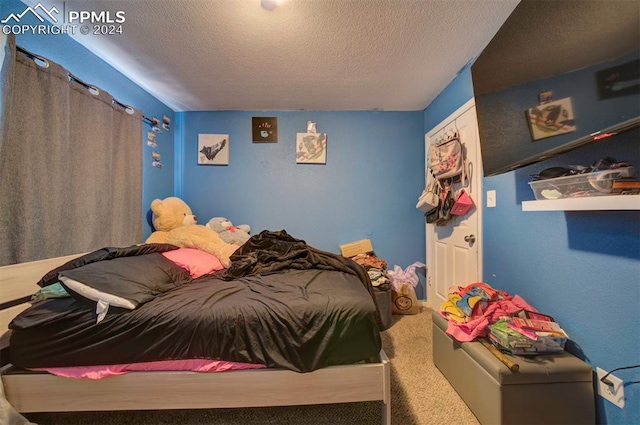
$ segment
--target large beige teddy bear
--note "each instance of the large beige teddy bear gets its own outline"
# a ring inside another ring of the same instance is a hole
[[[226,243],[215,231],[205,226],[196,224],[197,220],[189,206],[182,199],[175,197],[169,197],[162,200],[156,199],[150,204],[153,215],[152,221],[156,231],[152,233],[145,243],[168,243],[181,247],[196,248],[209,253],[217,257],[225,268],[230,265],[230,257],[233,252],[238,249],[239,245]]]

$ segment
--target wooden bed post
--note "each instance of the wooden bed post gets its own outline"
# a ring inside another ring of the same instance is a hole
[[[382,349],[380,352],[380,362],[382,363],[383,373],[383,391],[384,389],[382,412],[382,421],[383,425],[391,425],[391,369],[389,360],[385,353]]]

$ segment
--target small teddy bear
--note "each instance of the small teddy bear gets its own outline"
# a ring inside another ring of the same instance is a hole
[[[175,197],[169,197],[162,200],[156,199],[150,204],[153,215],[152,222],[156,230],[147,238],[146,243],[166,243],[188,248],[196,248],[209,253],[217,257],[225,268],[230,266],[230,257],[240,245],[225,242],[216,232],[206,226],[197,224],[197,217],[193,215],[192,210],[182,199]]]
[[[219,234],[223,241],[234,244],[240,245],[240,246],[247,242],[250,237],[250,226],[246,224],[234,226],[231,221],[223,217],[214,217],[205,225]]]

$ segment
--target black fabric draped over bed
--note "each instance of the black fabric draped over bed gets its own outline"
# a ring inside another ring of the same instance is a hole
[[[111,308],[103,321],[96,323],[95,303],[89,303],[78,296],[40,301],[16,317],[10,324],[11,334],[10,358],[13,365],[22,368],[84,366],[202,358],[262,364],[306,373],[327,366],[365,361],[377,356],[381,348],[380,317],[367,273],[361,266],[342,256],[318,250],[282,231],[276,232],[265,231],[253,237],[232,255],[230,268],[195,279],[183,279],[179,270],[169,270],[168,274],[180,276],[176,284],[163,292],[149,296],[133,310]],[[132,257],[144,258],[175,247],[164,245],[142,245],[125,248],[106,248],[72,261],[46,275],[41,284],[55,283],[57,274],[91,265],[106,275],[113,272],[113,258]]]

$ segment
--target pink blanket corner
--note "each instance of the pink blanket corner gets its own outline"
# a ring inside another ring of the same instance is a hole
[[[205,372],[209,373],[214,372],[222,372],[232,370],[259,369],[267,367],[261,364],[256,364],[204,359],[187,359],[185,360],[173,360],[111,365],[89,366],[46,368],[34,368],[29,370],[38,371],[44,371],[52,374],[58,376],[77,379],[91,379],[96,380],[124,374],[132,372],[149,371],[182,371]]]

